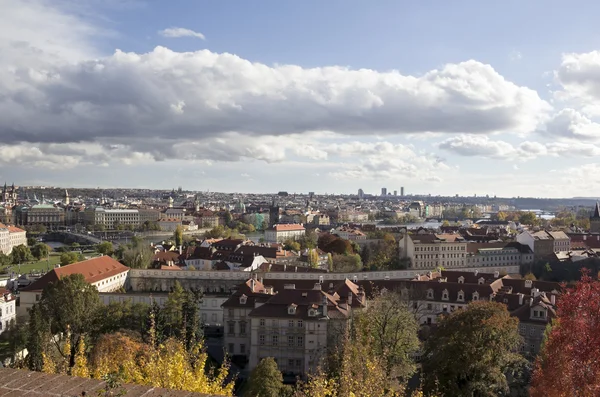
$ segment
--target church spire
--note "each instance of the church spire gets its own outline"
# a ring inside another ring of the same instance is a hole
[[[600,218],[600,203],[598,202],[596,202],[596,204],[592,218],[596,218],[596,219]]]

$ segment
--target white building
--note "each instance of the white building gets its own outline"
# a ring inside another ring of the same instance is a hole
[[[305,235],[305,227],[301,224],[277,224],[270,228],[265,231],[265,240],[268,242],[283,242],[289,239],[295,240]]]
[[[402,258],[409,258],[411,261],[411,268],[418,269],[434,269],[438,267],[451,268],[459,268],[466,267],[467,242],[458,234],[420,234],[404,234],[399,242],[400,254]]]
[[[8,226],[0,223],[0,252],[1,252],[7,255],[11,254],[13,248],[19,245],[27,245],[27,241],[26,232],[19,228],[12,226]]]
[[[139,211],[136,209],[106,209],[102,207],[97,207],[93,208],[89,208],[85,210],[85,219],[87,224],[94,225],[102,225],[106,228],[111,229],[115,227],[115,225],[132,225],[136,226],[141,223]]]
[[[0,334],[4,332],[8,327],[12,320],[16,320],[16,304],[15,306],[16,299],[10,292],[5,289],[0,289]]]
[[[40,299],[43,289],[52,282],[56,282],[63,277],[74,274],[80,274],[84,276],[86,282],[90,283],[97,288],[99,292],[112,292],[117,291],[125,287],[129,268],[109,256],[101,256],[61,267],[54,268],[39,279],[20,291],[20,297],[19,316],[23,316],[27,315],[29,309]]]

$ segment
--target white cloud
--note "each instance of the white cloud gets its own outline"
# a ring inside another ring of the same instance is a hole
[[[176,27],[172,27],[159,31],[159,34],[164,37],[170,38],[191,37],[199,38],[205,41],[205,36],[201,33],[186,28]]]
[[[522,53],[520,51],[514,50],[512,51],[511,51],[509,55],[509,59],[512,61],[520,61],[523,57]]]
[[[600,140],[600,125],[574,109],[566,108],[554,115],[547,123],[545,128],[545,132],[550,135],[563,138],[594,140]]]
[[[502,141],[494,141],[486,136],[477,136],[462,135],[450,138],[438,144],[438,148],[445,150],[464,156],[478,156],[499,159],[509,158],[516,155],[516,149],[509,143]]]

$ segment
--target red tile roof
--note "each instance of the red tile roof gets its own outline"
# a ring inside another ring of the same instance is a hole
[[[109,256],[101,256],[54,269],[49,272],[35,282],[23,289],[23,291],[32,291],[43,290],[49,283],[57,281],[63,277],[74,274],[82,274],[87,282],[91,284],[119,274],[129,270],[130,269]]]
[[[276,224],[278,225],[274,225],[273,229],[276,231],[294,231],[305,230],[304,226],[300,224]]]

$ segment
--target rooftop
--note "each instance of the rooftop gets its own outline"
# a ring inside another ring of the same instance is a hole
[[[50,397],[81,396],[84,391],[89,396],[95,395],[106,387],[106,382],[100,380],[74,377],[63,375],[50,374],[6,368],[0,368],[0,396],[21,397],[21,396],[36,397]],[[149,397],[159,396],[164,397],[211,397],[204,394],[182,391],[165,389],[148,386],[126,384],[122,386],[125,391],[124,396]]]

